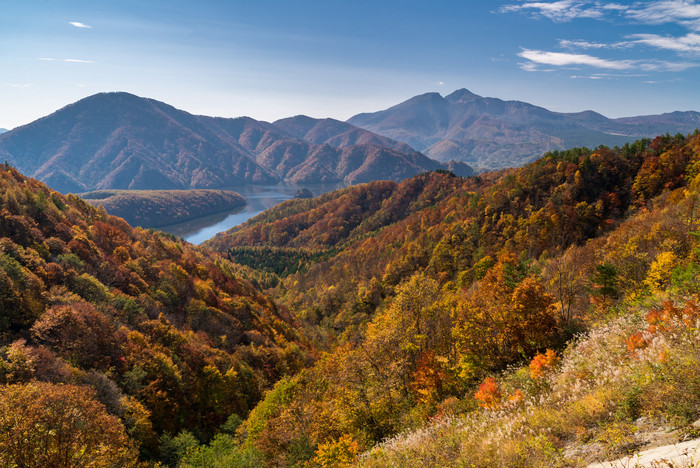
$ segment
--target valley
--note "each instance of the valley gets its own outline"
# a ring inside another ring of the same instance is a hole
[[[351,466],[581,466],[623,458],[629,451],[642,450],[664,433],[667,444],[695,438],[700,408],[698,381],[698,262],[700,133],[668,134],[611,147],[601,145],[548,151],[524,166],[460,176],[461,164],[435,165],[411,175],[382,156],[359,165],[389,164],[367,183],[349,184],[352,178],[328,178],[325,184],[282,184],[274,178],[293,157],[287,145],[314,145],[331,159],[311,157],[295,168],[297,176],[309,168],[329,170],[333,154],[357,154],[359,144],[406,162],[428,160],[399,143],[339,122],[299,117],[266,124],[242,118],[218,121],[179,113],[150,100],[148,106],[212,129],[214,125],[244,148],[269,148],[248,161],[268,162],[270,179],[221,189],[104,189],[79,196],[60,193],[5,162],[0,168],[0,373],[0,463],[11,463],[28,453],[34,465],[50,464],[40,446],[26,438],[16,449],[16,435],[61,423],[41,406],[60,404],[101,421],[107,435],[95,441],[83,434],[78,449],[100,463],[118,459],[123,466]],[[164,172],[180,178],[200,155],[180,152],[182,160]],[[15,129],[0,144],[13,149],[27,129]],[[270,143],[271,133],[256,133],[262,127],[298,140]],[[59,154],[43,163],[44,169],[64,167]],[[142,107],[141,98],[117,95],[118,100]],[[114,214],[164,231],[136,228]],[[89,424],[81,419],[71,433],[78,434]],[[83,147],[79,138],[57,146]],[[163,144],[182,143],[187,131]],[[187,219],[187,224],[167,225],[170,219]],[[140,183],[163,181],[147,176]]]
[[[226,231],[267,210],[284,201],[293,199],[302,188],[289,184],[277,184],[268,186],[253,185],[234,187],[230,189],[244,197],[246,205],[231,212],[226,212],[211,216],[200,217],[193,220],[181,223],[168,224],[158,229],[178,236],[191,243],[199,245],[213,237],[218,233]],[[343,185],[331,184],[304,185],[315,195],[320,195],[340,188]]]
[[[700,465],[700,0],[495,0],[487,2],[262,0],[256,1],[29,1],[4,1],[0,33],[0,405],[0,468],[695,468]]]

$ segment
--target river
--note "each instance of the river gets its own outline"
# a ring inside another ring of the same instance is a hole
[[[233,211],[206,216],[185,222],[157,228],[158,229],[178,236],[193,244],[199,244],[213,237],[218,233],[232,228],[285,200],[292,199],[300,188],[306,187],[316,196],[343,187],[345,184],[319,184],[299,186],[288,184],[277,184],[275,185],[250,185],[225,188],[241,194],[246,200],[246,205]]]

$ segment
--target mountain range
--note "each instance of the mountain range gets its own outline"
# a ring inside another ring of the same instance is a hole
[[[481,97],[465,89],[460,89],[444,97],[437,93],[419,95],[386,110],[356,115],[345,122],[332,119],[317,119],[300,115],[269,123],[247,117],[223,118],[192,115],[162,102],[125,93],[101,93],[81,100],[32,123],[0,134],[0,160],[6,160],[24,173],[43,181],[61,192],[82,192],[101,189],[167,189],[220,188],[248,184],[272,184],[283,180],[299,184],[332,183],[353,184],[375,180],[402,180],[422,172],[445,168],[460,176],[473,175],[473,167],[484,170],[521,166],[547,152],[574,147],[619,146],[631,141],[667,133],[690,133],[700,126],[700,113],[693,111],[611,119],[595,112],[558,113],[524,102]]]
[[[230,119],[192,115],[161,102],[125,93],[102,93],[81,100],[32,123],[0,135],[0,158],[9,162],[25,173],[42,181],[62,192],[81,192],[98,189],[167,189],[216,188],[246,184],[268,184],[286,180],[296,183],[344,182],[350,184],[379,179],[400,180],[425,171],[448,169],[465,176],[473,174],[471,168],[462,163],[443,164],[430,159],[407,145],[340,121],[299,116],[268,123],[245,117]]]
[[[479,96],[465,89],[460,89],[444,97],[434,92],[420,95],[387,109],[372,113],[363,113],[350,118],[348,122],[373,132],[408,144],[439,162],[453,159],[465,162],[481,170],[520,166],[537,158],[545,152],[583,146],[589,147],[622,145],[640,138],[652,138],[660,134],[690,133],[700,126],[700,113],[694,111],[612,119],[592,111],[573,113],[558,113],[525,102],[504,100]]]

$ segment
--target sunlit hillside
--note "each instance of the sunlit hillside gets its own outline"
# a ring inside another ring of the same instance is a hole
[[[688,351],[695,329],[677,329],[686,338],[667,338],[670,356],[688,356],[688,367],[668,366],[678,382],[668,386],[669,407],[659,400],[657,383],[671,379],[663,370],[653,371],[653,357],[635,358],[637,351],[655,341],[643,317],[652,310],[671,320],[693,320],[696,282],[697,181],[700,135],[687,136],[663,137],[619,148],[579,149],[549,154],[523,168],[476,179],[460,179],[444,174],[426,174],[397,185],[369,184],[311,200],[288,202],[211,242],[220,250],[228,244],[230,259],[257,251],[261,268],[274,272],[274,263],[301,251],[309,254],[293,275],[286,271],[271,294],[294,311],[317,346],[327,351],[313,367],[281,382],[251,414],[239,433],[243,446],[258,449],[270,465],[291,465],[310,459],[321,465],[355,457],[381,443],[361,460],[378,465],[445,464],[458,454],[466,464],[488,459],[487,467],[537,464],[549,449],[558,456],[541,460],[575,464],[619,455],[639,445],[633,427],[640,416],[654,418],[655,424],[684,428],[700,411],[692,396],[685,401],[679,393],[693,388],[695,359]],[[541,419],[533,422],[534,434],[545,433],[539,440],[511,438],[512,452],[503,451],[488,431],[503,431],[487,422],[479,434],[466,429],[455,439],[438,440],[443,426],[456,433],[474,422],[494,419],[512,396],[515,414],[522,409],[514,400],[536,402]],[[589,375],[577,367],[587,339],[621,343],[621,347],[601,347]],[[577,445],[604,438],[607,424],[627,439],[595,453],[574,453]],[[527,366],[534,360],[547,371],[546,380],[530,376]],[[614,384],[598,378],[601,373],[611,378],[632,366],[641,366]],[[608,405],[635,407],[610,416]],[[574,369],[560,376],[555,361]],[[431,446],[432,442],[453,447],[452,452]],[[564,385],[573,385],[582,392],[568,394]]]

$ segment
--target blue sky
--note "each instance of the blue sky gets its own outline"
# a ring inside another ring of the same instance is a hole
[[[700,109],[700,0],[677,0],[625,2],[562,0],[558,1],[274,0],[239,1],[117,0],[4,0],[0,20],[0,127],[11,128],[30,122],[81,98],[103,91],[124,91],[156,99],[197,114],[233,117],[244,115],[268,121],[297,114],[345,119],[357,113],[382,109],[424,92],[437,91],[444,95],[463,87],[480,95],[527,101],[562,113],[592,109],[611,117]]]

